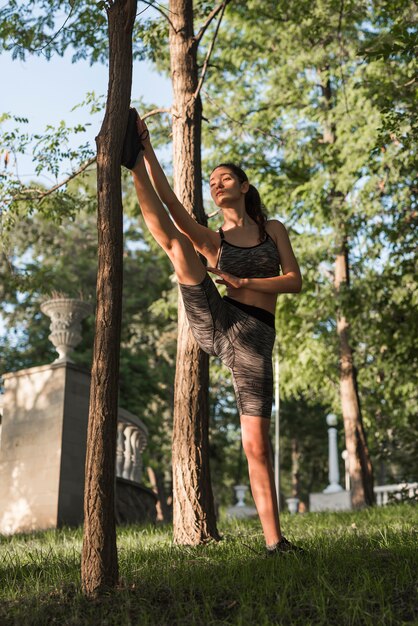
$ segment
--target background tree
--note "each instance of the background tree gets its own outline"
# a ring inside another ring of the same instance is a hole
[[[381,187],[388,165],[382,157],[380,125],[383,119],[375,98],[387,73],[383,62],[365,61],[359,54],[359,44],[368,37],[368,30],[383,33],[377,8],[363,3],[294,4],[254,2],[241,6],[231,5],[215,56],[217,72],[208,88],[210,107],[204,114],[211,120],[206,141],[212,146],[217,135],[217,157],[222,148],[227,157],[242,162],[259,186],[268,207],[275,207],[291,231],[304,278],[304,292],[297,298],[280,296],[278,306],[279,339],[284,360],[282,377],[285,396],[291,398],[305,392],[322,404],[344,413],[336,377],[339,350],[335,320],[345,318],[355,330],[350,339],[352,353],[361,355],[372,333],[376,339],[379,333],[372,310],[374,281],[370,281],[370,264],[381,280],[383,266],[389,270],[393,263],[393,235],[401,236],[405,244],[395,247],[412,274],[416,276],[416,264],[410,262],[410,247],[401,231],[410,234],[410,221],[406,227],[400,208],[394,211],[392,202],[402,189],[404,204],[414,206],[415,187],[404,184],[412,173],[406,152],[412,156],[407,132],[404,145],[392,142],[390,160],[403,165],[403,175],[397,170],[388,198],[382,199]],[[360,422],[355,420],[348,441],[356,462],[351,467],[355,504],[370,502],[370,474],[363,453],[366,449]],[[391,81],[411,82],[416,61],[409,55],[407,63],[393,60]],[[351,271],[352,282],[335,289],[333,265],[337,254]],[[358,392],[364,399],[367,393],[362,384],[375,367],[368,354],[358,365]],[[399,389],[404,386],[403,360],[400,356],[395,375]],[[375,226],[381,220],[394,226],[391,237]],[[375,433],[376,420],[368,410],[364,422]],[[407,346],[412,338],[405,324],[402,328],[402,344]],[[405,420],[411,422],[407,395],[401,410]],[[388,284],[386,295],[393,306],[398,297]],[[357,299],[360,285],[365,289],[361,314]],[[411,3],[397,4],[397,10],[410,12]],[[382,388],[379,401],[383,402],[390,389]],[[416,345],[414,341],[409,354],[416,360]],[[388,219],[387,204],[391,206],[393,216]],[[357,396],[354,378],[351,391]],[[376,15],[371,26],[366,19]],[[215,162],[212,157],[208,164],[209,170]],[[378,262],[373,251],[380,250]]]
[[[335,325],[339,311],[350,322],[350,339],[357,370],[358,391],[372,455],[380,482],[416,479],[417,432],[415,426],[417,399],[416,269],[414,227],[416,223],[416,120],[414,116],[416,97],[416,8],[413,2],[331,3],[327,6],[249,1],[245,5],[230,4],[209,64],[211,80],[204,86],[204,168],[206,172],[222,158],[241,160],[260,189],[271,215],[284,219],[303,269],[304,291],[297,297],[281,295],[276,312],[281,359],[283,489],[290,489],[290,441],[296,436],[300,453],[300,488],[303,499],[311,489],[320,490],[326,477],[326,453],[321,442],[327,431],[321,420],[331,410],[341,415],[338,372],[339,347]],[[216,502],[228,502],[233,476],[242,476],[238,421],[232,408],[233,398],[223,370],[212,362],[211,415],[212,461]],[[10,349],[4,341],[0,351],[9,364],[36,360],[36,342],[44,337],[7,289],[16,280],[20,281],[19,301],[33,279],[42,283],[41,275],[21,259],[2,258],[11,271],[2,275],[3,305],[11,304],[27,323],[28,335],[17,334],[21,350]],[[127,360],[121,380],[123,390],[133,403],[141,390],[124,383],[132,371],[129,364],[144,336],[162,356],[165,336],[173,346],[174,294],[167,283],[150,319],[164,332],[161,341],[133,316],[128,323],[131,335],[122,340],[122,358]],[[163,17],[145,32],[143,24],[136,23],[135,54],[152,57],[161,70],[168,71],[167,18]],[[3,11],[16,11],[6,34],[0,18],[0,31],[17,54],[22,54],[23,33],[32,49],[46,42],[35,25],[37,14],[10,5]],[[83,195],[71,200],[71,184],[41,202],[15,203],[17,221],[28,210],[42,210],[47,218],[72,214],[77,203],[89,202]],[[334,286],[334,265],[342,230],[333,217],[330,186],[344,198],[339,210],[347,240],[350,284],[341,286],[338,297]],[[147,423],[155,424],[151,441],[156,450],[161,440],[165,453],[157,459],[150,451],[154,467],[167,474],[167,424],[148,403]],[[71,20],[81,28],[77,50],[87,50],[90,13],[79,13],[83,3],[75,3]],[[59,129],[60,140],[54,143],[52,135],[39,144],[39,153],[52,156],[44,166],[53,168],[54,144],[63,152],[65,129]],[[96,59],[106,59],[106,36],[99,27],[106,23],[101,13],[91,55]],[[204,22],[210,14],[212,3],[195,3],[195,16]],[[160,389],[163,413],[169,415],[169,377]],[[328,75],[332,81],[333,107],[327,108],[323,89]],[[12,141],[26,143],[24,122]],[[2,179],[13,193],[18,189],[2,170]],[[334,143],[324,142],[327,130],[336,129]],[[134,306],[136,301],[129,281],[126,298]],[[142,363],[157,360],[152,349]],[[83,158],[92,157],[87,146]],[[213,33],[217,19],[206,32]]]
[[[123,141],[126,130],[131,93],[132,73],[132,33],[137,4],[135,0],[117,0],[106,4],[109,33],[109,85],[104,120],[97,139],[98,268],[96,296],[96,321],[92,368],[86,460],[86,473],[84,497],[84,525],[81,573],[83,590],[88,595],[93,595],[115,585],[118,580],[118,572],[114,507],[114,488],[118,398],[119,358],[121,326],[123,270],[123,245],[121,176],[120,169]]]
[[[175,506],[174,527],[175,540],[181,543],[194,543],[218,537],[215,520],[209,472],[208,451],[208,358],[198,347],[188,330],[185,322],[184,313],[180,306],[179,319],[179,329],[178,372],[176,386],[173,456],[175,501],[179,506]],[[179,196],[189,211],[194,211],[200,221],[204,220],[201,185],[200,156],[200,135],[201,115],[200,90],[206,73],[207,65],[214,41],[211,45],[199,79],[197,60],[198,45],[206,30],[217,15],[222,15],[228,1],[224,1],[210,11],[206,2],[200,10],[206,20],[196,37],[193,31],[193,2],[173,2],[169,7],[168,17],[162,8],[160,11],[167,17],[170,25],[170,53],[173,71],[172,75],[175,115],[173,119],[174,157],[174,186]],[[185,439],[185,424],[189,428]],[[98,50],[102,46],[99,37]],[[98,58],[96,49],[94,59]]]
[[[208,429],[209,415],[208,395],[209,373],[209,357],[198,346],[188,326],[181,298],[179,298],[177,354],[174,405],[173,448],[173,522],[175,543],[196,545],[218,537],[210,477]],[[210,49],[199,80],[197,52],[200,40],[213,18],[220,11],[222,17],[227,1],[221,4],[209,14],[208,19],[196,37],[194,33],[193,0],[170,0],[170,61],[174,100],[173,105],[173,157],[174,191],[187,210],[201,223],[207,224],[203,206],[201,164],[201,121],[202,111],[200,91],[205,75]]]

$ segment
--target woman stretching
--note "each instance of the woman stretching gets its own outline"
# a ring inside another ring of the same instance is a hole
[[[177,277],[188,321],[195,338],[202,350],[221,359],[231,372],[241,423],[243,447],[248,461],[251,489],[263,529],[268,554],[302,550],[289,542],[281,533],[268,436],[272,406],[273,388],[272,351],[275,338],[275,308],[278,293],[298,293],[301,289],[301,275],[285,227],[277,220],[267,220],[262,212],[259,194],[239,167],[229,163],[216,166],[210,177],[211,197],[223,213],[223,226],[217,233],[197,223],[185,209],[172,190],[153,150],[145,123],[139,117],[135,110],[131,108],[122,163],[132,170],[135,187],[144,220],[152,235],[171,260]],[[228,295],[222,299],[207,271],[217,274],[217,283],[226,285]],[[196,250],[206,258],[209,266],[205,267],[197,255]],[[163,205],[167,206],[173,222]]]

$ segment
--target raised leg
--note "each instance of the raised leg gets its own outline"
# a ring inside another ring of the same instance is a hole
[[[274,474],[271,460],[268,433],[271,421],[261,417],[241,415],[242,438],[243,446],[248,462],[250,482],[252,493],[260,519],[267,545],[272,545],[278,542],[282,537],[281,533],[274,479]]]
[[[132,171],[135,188],[142,213],[146,224],[154,238],[167,254],[172,262],[179,283],[189,285],[195,285],[202,282],[206,274],[206,269],[197,254],[190,240],[178,230],[165,209],[150,180],[145,165],[144,160],[140,158]]]

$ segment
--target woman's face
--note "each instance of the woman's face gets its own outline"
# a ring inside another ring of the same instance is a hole
[[[234,206],[244,198],[245,194],[248,190],[249,185],[248,181],[241,183],[238,178],[228,167],[220,166],[212,172],[209,183],[212,198],[217,206],[221,208],[224,207]]]

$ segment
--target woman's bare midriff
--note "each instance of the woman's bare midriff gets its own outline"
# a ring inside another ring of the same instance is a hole
[[[269,294],[251,290],[244,288],[236,289],[230,287],[227,291],[227,296],[244,304],[258,307],[268,311],[273,314],[275,313],[277,298],[277,294]]]
[[[264,293],[259,291],[255,291],[244,287],[239,289],[231,288],[227,288],[227,296],[243,304],[258,307],[268,311],[273,314],[275,313],[278,294]],[[215,267],[218,259],[219,249],[215,254],[206,256],[209,266]],[[254,242],[250,240],[245,239],[242,241],[236,241],[232,242],[236,245],[249,246],[254,245]],[[270,229],[266,228],[267,232]],[[216,276],[212,278],[216,279]]]

